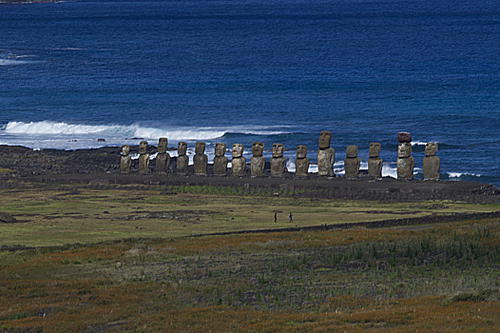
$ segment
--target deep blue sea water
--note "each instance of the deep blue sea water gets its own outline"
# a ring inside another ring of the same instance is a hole
[[[211,154],[214,142],[243,143],[248,149],[253,141],[263,141],[269,151],[273,142],[285,143],[292,165],[295,145],[306,144],[314,161],[319,130],[331,129],[338,162],[343,160],[346,145],[355,144],[360,147],[360,157],[366,162],[369,141],[382,142],[386,176],[394,173],[398,131],[409,131],[413,134],[417,173],[422,162],[424,142],[439,141],[443,178],[484,181],[500,185],[500,1],[422,0],[240,1],[194,0],[172,1],[111,1],[101,0],[19,5],[0,5],[0,144],[21,144],[36,148],[76,148],[135,143],[143,137],[155,143],[160,136],[168,136],[172,147],[180,140],[206,140]],[[342,163],[337,163],[337,171],[342,172]]]

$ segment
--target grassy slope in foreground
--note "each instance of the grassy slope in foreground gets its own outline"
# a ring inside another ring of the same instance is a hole
[[[21,189],[0,190],[0,212],[10,213],[21,223],[9,224],[0,224],[0,245],[50,246],[80,243],[84,244],[128,238],[172,238],[200,234],[245,230],[313,226],[332,224],[405,218],[462,212],[487,212],[500,210],[500,205],[481,205],[442,201],[391,203],[283,197],[230,195],[226,194],[208,194],[194,193],[200,189],[185,187],[182,193],[166,195],[160,190],[95,190],[73,187],[61,187],[53,190],[35,187],[28,187]],[[278,213],[278,222],[274,223],[274,212]],[[289,223],[289,212],[293,213],[293,222]]]
[[[374,229],[355,228],[346,230],[253,234],[191,238],[128,240],[69,248],[28,250],[0,253],[0,331],[20,332],[24,329],[41,329],[45,332],[115,332],[119,331],[148,332],[313,332],[336,331],[361,332],[369,329],[374,332],[436,331],[441,332],[494,332],[500,329],[499,267],[500,257],[500,225],[498,219],[484,219],[442,224]]]

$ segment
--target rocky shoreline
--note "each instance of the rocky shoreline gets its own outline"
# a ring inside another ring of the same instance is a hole
[[[359,179],[351,180],[343,177],[327,178],[313,174],[306,178],[295,178],[290,173],[281,178],[260,177],[252,179],[249,174],[242,177],[218,177],[213,175],[212,164],[208,169],[208,176],[194,176],[191,165],[188,176],[182,176],[171,173],[166,175],[153,173],[146,175],[137,175],[138,160],[133,161],[131,174],[123,175],[119,173],[120,147],[110,147],[69,151],[53,149],[47,149],[36,151],[26,147],[0,145],[0,169],[4,170],[0,175],[0,187],[17,187],[26,182],[33,182],[43,185],[52,186],[60,184],[82,184],[96,188],[139,187],[162,186],[167,189],[182,186],[206,186],[234,188],[237,193],[251,193],[261,190],[271,194],[319,198],[340,198],[345,199],[390,201],[449,200],[483,203],[500,203],[500,190],[493,185],[476,182],[448,181],[400,181],[387,177],[376,181],[365,175],[361,175]],[[149,147],[152,154],[156,147]],[[175,156],[172,161],[175,165]]]

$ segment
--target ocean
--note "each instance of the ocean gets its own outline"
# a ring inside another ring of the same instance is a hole
[[[214,142],[243,143],[248,155],[253,141],[264,141],[268,157],[273,143],[284,143],[289,167],[292,171],[296,144],[306,144],[314,167],[319,131],[325,129],[333,131],[332,145],[336,150],[336,172],[342,174],[346,145],[358,144],[361,159],[367,162],[369,141],[381,142],[385,176],[395,176],[397,131],[412,132],[417,178],[420,177],[425,142],[439,142],[443,179],[480,181],[500,185],[500,2],[487,0],[465,1],[395,0],[293,1],[259,0],[101,1],[69,1],[41,4],[0,5],[0,144],[23,145],[36,149],[47,148],[74,149],[138,143],[143,138],[155,145],[160,136],[168,137],[173,148],[179,140],[188,141],[192,152],[196,140],[207,141],[207,154],[213,158]]]

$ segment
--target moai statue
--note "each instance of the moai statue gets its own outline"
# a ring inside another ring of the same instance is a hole
[[[150,156],[148,152],[148,145],[147,141],[141,141],[139,145],[139,155],[140,153],[139,160],[139,174],[143,175],[149,173],[149,170]]]
[[[213,166],[213,172],[215,176],[226,176],[227,174],[227,169],[228,159],[225,155],[226,149],[226,144],[224,143],[216,143],[215,148],[215,156]]]
[[[158,152],[156,158],[156,172],[159,173],[163,173],[161,174],[167,173],[169,167],[170,161],[170,156],[167,152],[168,143],[168,139],[166,138],[161,138],[159,139],[158,148]]]
[[[346,151],[346,158],[344,162],[345,177],[348,179],[354,179],[358,177],[359,173],[360,164],[360,160],[358,157],[358,147],[355,145],[348,145]]]
[[[410,133],[405,132],[401,132],[397,134],[399,143],[398,148],[397,171],[397,178],[400,180],[409,180],[413,179],[414,159],[411,155],[412,149],[411,142],[412,138]]]
[[[187,143],[185,142],[179,142],[178,145],[178,154],[176,166],[176,173],[180,175],[187,175],[188,171],[189,158],[187,155]]]
[[[234,176],[241,177],[245,176],[246,170],[246,160],[243,156],[244,146],[241,144],[233,144],[232,153],[232,175]]]
[[[368,173],[369,175],[370,176],[376,179],[381,179],[382,177],[382,172],[383,160],[380,158],[381,144],[376,142],[371,142],[369,148]]]
[[[130,146],[125,144],[122,148],[120,162],[120,172],[123,174],[128,174],[130,171],[131,165],[132,159],[131,161],[130,150]]]
[[[438,143],[427,143],[425,149],[425,156],[423,162],[423,166],[424,180],[439,180],[440,174],[440,157],[436,156],[438,149]]]
[[[286,164],[286,158],[284,158],[283,153],[284,155],[285,146],[282,144],[273,144],[272,153],[272,157],[270,162],[271,172],[271,177],[283,177],[287,171]]]
[[[321,131],[319,139],[319,148],[317,156],[318,164],[318,175],[320,176],[335,177],[333,167],[335,160],[335,150],[332,148],[330,146],[332,134],[330,131]]]
[[[299,178],[308,176],[309,162],[307,158],[307,146],[303,145],[298,145],[296,148],[296,156],[295,165],[296,169],[295,173],[295,177],[299,177]]]
[[[254,142],[252,145],[252,151],[253,155],[251,158],[251,177],[261,177],[264,175],[265,165],[265,158],[263,157],[264,145],[262,142]]]
[[[195,150],[195,154],[193,159],[194,161],[194,175],[199,176],[207,176],[207,174],[208,158],[206,154],[204,154],[205,150],[205,143],[203,142],[196,142]]]

